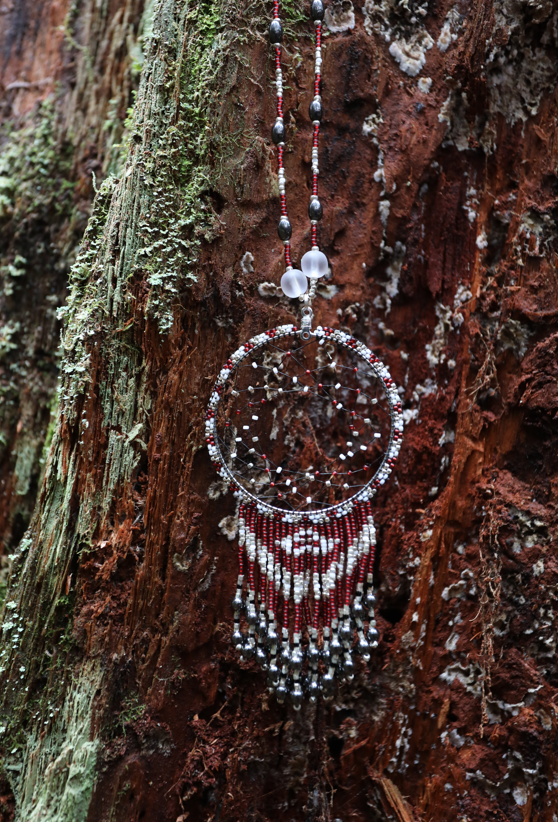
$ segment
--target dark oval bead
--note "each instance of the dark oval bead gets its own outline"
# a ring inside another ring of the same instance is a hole
[[[311,220],[321,220],[323,215],[323,208],[319,200],[312,200],[309,205],[308,212],[309,216]]]
[[[317,121],[321,121],[323,116],[323,108],[320,100],[313,100],[309,107],[309,113],[311,122]]]
[[[274,125],[272,132],[272,139],[275,144],[285,142],[286,132],[285,127],[282,121],[277,120]]]
[[[292,235],[292,228],[290,222],[287,217],[282,217],[279,222],[278,227],[278,234],[280,239],[284,241],[289,240]]]
[[[311,15],[313,20],[319,20],[319,21],[323,20],[325,11],[324,9],[324,5],[322,0],[313,0],[311,10]]]
[[[269,39],[271,44],[278,44],[282,42],[283,36],[283,31],[281,23],[278,19],[273,19],[270,25],[269,30]]]

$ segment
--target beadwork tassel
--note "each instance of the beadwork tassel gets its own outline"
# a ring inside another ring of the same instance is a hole
[[[233,642],[244,658],[255,658],[268,674],[268,685],[281,702],[289,695],[295,708],[299,710],[305,692],[313,702],[321,692],[326,699],[333,695],[336,682],[351,680],[354,675],[354,654],[360,654],[366,662],[370,657],[370,649],[377,647],[378,636],[374,614],[373,569],[376,534],[369,501],[355,504],[352,510],[327,522],[317,522],[308,517],[297,517],[259,512],[256,504],[242,504],[239,509],[239,570],[236,595],[233,601],[234,617]]]

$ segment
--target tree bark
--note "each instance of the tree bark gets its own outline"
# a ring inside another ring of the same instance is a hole
[[[18,820],[38,820],[345,820],[554,822],[558,815],[556,744],[558,679],[554,606],[558,591],[558,564],[555,558],[556,415],[556,57],[558,16],[550,2],[457,4],[330,3],[323,54],[325,115],[320,166],[325,215],[319,235],[333,269],[315,304],[316,322],[344,327],[375,350],[402,387],[406,434],[398,469],[374,504],[380,539],[376,567],[381,645],[369,664],[328,703],[305,704],[299,714],[274,703],[255,664],[239,660],[230,643],[237,554],[221,522],[234,513],[234,500],[223,494],[204,447],[203,413],[215,376],[230,352],[256,332],[297,318],[295,304],[278,295],[283,249],[276,235],[278,184],[269,130],[274,118],[273,69],[266,40],[270,6],[264,2],[157,0],[134,112],[128,121],[125,162],[113,175],[105,142],[102,180],[70,278],[63,320],[59,399],[45,473],[33,519],[14,552],[4,611],[2,650],[2,756]],[[295,261],[310,246],[306,215],[311,155],[312,46],[306,8],[284,1],[289,145],[286,159]],[[35,228],[27,239],[31,260],[48,259],[61,293],[69,253],[49,250]],[[137,36],[142,8],[129,2],[102,16],[107,39],[124,20]],[[16,266],[18,210],[2,232],[7,264]],[[125,99],[130,90],[108,61],[98,74]],[[34,301],[45,306],[37,261],[28,275]],[[57,98],[55,112],[75,117],[75,94]],[[47,233],[58,192],[40,217]],[[84,72],[92,65],[76,38]],[[19,398],[29,377],[24,375],[13,391]],[[52,397],[54,376],[39,385]],[[52,162],[65,160],[59,141]]]

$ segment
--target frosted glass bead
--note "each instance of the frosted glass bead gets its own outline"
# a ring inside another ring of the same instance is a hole
[[[323,252],[316,250],[311,250],[304,255],[301,262],[302,270],[307,277],[315,278],[319,278],[325,275],[328,269],[328,261],[326,256]]]
[[[286,297],[295,298],[305,293],[308,287],[308,281],[306,275],[301,271],[296,269],[292,269],[287,271],[282,277],[281,282],[281,287]]]

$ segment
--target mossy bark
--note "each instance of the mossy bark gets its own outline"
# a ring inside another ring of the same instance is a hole
[[[403,389],[407,434],[398,473],[375,504],[380,536],[377,576],[381,645],[375,658],[329,704],[305,705],[299,715],[267,698],[264,676],[232,652],[230,604],[236,579],[235,552],[219,525],[235,508],[216,481],[203,443],[203,411],[213,379],[232,349],[261,329],[295,319],[297,309],[274,289],[282,274],[281,247],[275,233],[279,190],[268,126],[273,120],[273,72],[265,37],[270,5],[265,2],[158,0],[121,171],[104,175],[71,276],[64,323],[56,420],[37,509],[15,556],[4,612],[2,650],[2,754],[20,820],[296,820],[498,820],[552,822],[556,811],[555,760],[557,675],[554,601],[558,594],[558,565],[555,560],[556,322],[556,22],[552,4],[438,4],[433,11],[412,4],[331,4],[324,50],[325,118],[321,165],[325,218],[319,232],[334,275],[319,288],[317,321],[343,326],[375,348]],[[283,3],[288,48],[286,93],[289,133],[287,161],[295,259],[308,247],[307,204],[311,150],[306,108],[312,92],[311,30],[300,4]]]
[[[27,528],[41,482],[56,417],[56,384],[58,375],[60,323],[56,311],[65,303],[69,271],[86,225],[94,192],[95,175],[101,179],[120,170],[125,153],[125,123],[143,59],[142,44],[150,25],[150,12],[142,0],[105,4],[101,7],[92,0],[32,3],[28,0],[4,8],[0,19],[1,81],[4,91],[0,117],[2,127],[0,165],[0,548],[5,556],[12,552]]]

